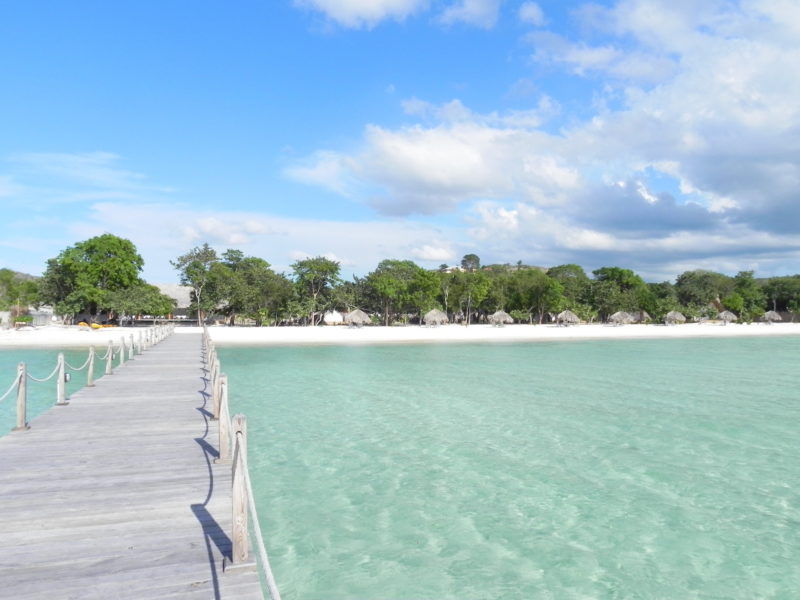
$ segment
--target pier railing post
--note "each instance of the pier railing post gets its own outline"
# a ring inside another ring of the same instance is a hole
[[[125,341],[124,337],[120,339],[119,361],[118,365],[121,366],[124,364],[125,354]]]
[[[18,364],[17,399],[17,414],[16,427],[11,431],[19,431],[29,429],[26,416],[27,392],[27,370],[26,363],[22,362]]]
[[[230,460],[231,444],[231,424],[228,403],[228,382],[226,373],[220,376],[220,394],[221,392],[219,423],[219,451],[218,462],[226,462]]]
[[[57,398],[56,405],[64,405],[68,404],[66,397],[66,383],[65,360],[63,353],[59,353],[58,356],[57,385]]]
[[[131,360],[134,358],[134,337],[132,333],[131,333],[129,337],[130,339],[130,345],[128,349],[129,353],[128,355],[128,359]]]
[[[113,357],[113,343],[110,339],[108,342],[107,349],[105,371],[105,375],[109,375],[113,374],[113,369],[112,365]]]
[[[247,427],[245,415],[238,414],[233,417],[231,426],[235,449],[232,465],[232,478],[233,482],[232,493],[232,564],[244,563],[248,561],[249,553],[248,524],[248,504],[245,477],[243,470],[246,466],[247,444]]]
[[[94,346],[91,346],[89,352],[89,358],[87,372],[87,387],[94,387],[94,369],[95,355],[96,357]]]

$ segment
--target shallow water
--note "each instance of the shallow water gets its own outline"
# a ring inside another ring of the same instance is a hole
[[[792,598],[800,586],[800,446],[797,442],[799,376],[795,364],[799,338],[610,341],[493,345],[423,345],[355,347],[223,348],[219,354],[229,377],[233,410],[248,415],[250,457],[262,523],[275,573],[284,599],[409,598],[453,599],[544,598]]]
[[[41,350],[21,348],[0,349],[0,395],[5,394],[16,378],[18,365],[21,361],[26,363],[28,374],[33,377],[43,379],[51,375],[57,364],[58,349]],[[27,418],[28,422],[51,407],[56,401],[56,375],[46,382],[37,382],[29,379],[27,390]],[[16,391],[12,391],[0,404],[0,436],[5,435],[16,425]],[[88,357],[88,348],[84,349],[71,349],[64,352],[66,362],[76,368],[84,365]],[[86,369],[79,371],[67,369],[72,378],[66,388],[67,395],[77,391],[86,384]],[[102,376],[104,365],[95,362],[95,381]],[[101,349],[101,354],[105,353],[105,349]]]

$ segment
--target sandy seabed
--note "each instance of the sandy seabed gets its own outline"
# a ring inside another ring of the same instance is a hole
[[[800,336],[800,323],[750,324],[724,324],[710,322],[702,324],[662,325],[630,325],[616,326],[597,324],[560,327],[553,325],[510,325],[501,327],[479,324],[469,326],[451,325],[436,327],[405,326],[352,328],[345,326],[290,327],[231,327],[217,326],[208,328],[213,340],[220,346],[341,345],[404,343],[521,342],[614,339],[635,339],[773,336]],[[141,328],[111,328],[92,330],[56,325],[50,326],[0,331],[0,348],[19,347],[39,348],[105,346],[110,339],[116,346],[123,337],[128,341],[131,335],[137,336]],[[200,332],[199,327],[176,327],[175,331],[177,335]]]

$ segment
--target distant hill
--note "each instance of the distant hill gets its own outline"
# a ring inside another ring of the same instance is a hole
[[[11,269],[4,268],[0,268],[0,271],[9,271],[13,274],[13,278],[24,281],[32,280],[36,280],[40,279],[40,277],[32,275],[25,273],[15,271]]]

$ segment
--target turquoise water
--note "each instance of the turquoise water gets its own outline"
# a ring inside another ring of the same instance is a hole
[[[16,377],[18,363],[26,362],[28,374],[39,379],[47,378],[56,367],[59,349],[41,350],[18,348],[0,349],[0,396],[7,391]],[[28,379],[27,398],[27,422],[51,407],[56,401],[56,381],[55,376],[50,381],[39,383]],[[16,425],[16,391],[12,391],[10,395],[0,403],[0,436],[5,435]],[[68,350],[64,352],[66,362],[75,367],[82,367],[88,358],[88,348]],[[66,389],[68,395],[77,391],[86,384],[86,370],[78,372],[67,369],[72,377]],[[103,374],[104,364],[95,361],[95,379],[99,379]],[[105,354],[105,348],[100,348],[100,354]]]
[[[356,347],[222,348],[219,355],[229,376],[233,409],[248,415],[250,459],[263,528],[275,573],[284,599],[387,599],[678,598],[796,598],[800,586],[800,479],[798,338],[603,341],[506,345],[423,345]]]

